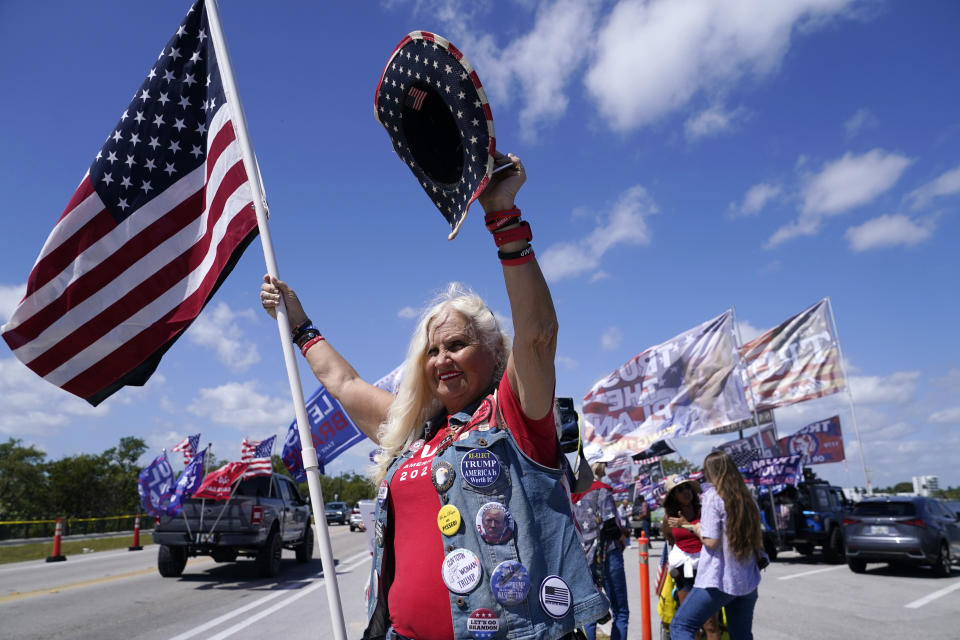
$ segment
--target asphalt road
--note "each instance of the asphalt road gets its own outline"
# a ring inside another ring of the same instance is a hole
[[[256,579],[252,560],[218,564],[206,558],[191,559],[181,579],[161,578],[156,570],[156,546],[147,546],[142,552],[115,551],[73,556],[60,563],[30,562],[0,566],[0,637],[14,639],[96,638],[104,640],[134,638],[216,639],[227,638],[333,638],[326,587],[318,552],[311,564],[296,564],[292,552],[285,552],[280,578],[271,580]],[[844,565],[828,565],[787,552],[764,572],[753,632],[759,640],[805,639],[918,638],[929,640],[960,638],[960,569],[949,578],[937,580],[926,570],[892,570],[883,565],[869,565],[866,574],[854,574]],[[329,528],[337,566],[337,580],[349,639],[360,638],[365,623],[363,591],[370,565],[365,536],[342,526]],[[630,640],[642,638],[638,553],[635,545],[625,552],[631,610]],[[651,583],[655,574],[662,541],[654,541],[648,567]],[[651,602],[653,639],[659,637],[655,602]]]

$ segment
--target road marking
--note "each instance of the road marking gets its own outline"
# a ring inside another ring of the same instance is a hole
[[[777,578],[780,580],[787,580],[822,573],[833,571],[838,569],[845,568],[845,565],[831,567],[813,570],[790,575],[784,576]]]
[[[309,586],[299,589],[296,594],[277,604],[250,617],[245,618],[243,622],[233,626],[214,636],[210,636],[207,640],[220,640],[240,631],[266,616],[290,604],[321,587],[326,583],[319,572],[310,577],[306,578],[307,581],[314,580]],[[303,582],[281,586],[280,590],[218,617],[173,638],[170,640],[186,640],[268,602],[292,590]],[[342,566],[335,569],[338,574],[348,572],[370,559],[369,551],[363,551],[345,560]]]
[[[905,605],[905,608],[919,608],[956,590],[960,589],[960,581],[950,586],[932,593],[924,597]]]

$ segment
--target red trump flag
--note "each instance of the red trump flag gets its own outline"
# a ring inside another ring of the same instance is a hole
[[[192,496],[196,498],[209,498],[217,500],[225,500],[230,497],[232,485],[243,476],[249,466],[247,462],[230,462],[217,470],[207,474],[197,491]]]
[[[28,278],[26,295],[1,331],[16,357],[44,379],[96,405],[125,385],[144,385],[167,351],[202,310],[258,231],[251,192],[232,122],[239,106],[226,100],[203,0],[198,0],[158,57],[131,102],[97,154],[42,249]]]

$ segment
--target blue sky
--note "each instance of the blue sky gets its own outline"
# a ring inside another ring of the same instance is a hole
[[[960,485],[960,360],[957,241],[960,237],[960,118],[957,114],[960,6],[948,0],[914,3],[838,0],[543,1],[270,3],[223,1],[221,16],[272,214],[271,229],[282,277],[294,285],[319,329],[371,381],[400,363],[419,308],[449,280],[467,282],[504,317],[510,313],[495,252],[476,207],[456,241],[446,241],[447,227],[373,119],[373,94],[383,66],[397,42],[415,28],[447,36],[472,61],[489,95],[500,148],[523,157],[530,178],[517,199],[534,231],[534,246],[549,281],[560,319],[557,394],[581,399],[594,382],[642,351],[735,306],[745,341],[828,295],[834,306],[866,462],[878,487],[923,474],[939,475],[942,485]],[[0,249],[0,321],[6,320],[22,294],[30,267],[97,150],[190,5],[186,2],[138,3],[93,1],[59,4],[55,21],[44,3],[0,3],[0,184],[7,198]],[[0,440],[14,436],[52,456],[101,452],[129,434],[146,439],[152,456],[198,430],[220,458],[237,459],[242,437],[281,436],[293,415],[275,326],[257,305],[264,259],[258,241],[145,387],[124,389],[95,409],[38,378],[3,349],[0,357]],[[819,474],[846,485],[863,484],[863,472],[846,394],[776,411],[780,435],[839,412],[846,436],[847,464],[818,465]],[[676,440],[684,456],[699,461],[723,436]],[[371,446],[359,444],[329,470],[362,470]],[[317,385],[301,367],[308,396]]]

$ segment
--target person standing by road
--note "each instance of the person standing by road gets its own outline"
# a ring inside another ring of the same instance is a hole
[[[712,486],[702,495],[702,512],[699,524],[685,524],[681,526],[697,535],[703,545],[694,587],[678,610],[670,625],[671,639],[676,640],[693,640],[698,629],[712,616],[724,608],[731,640],[753,640],[752,623],[760,579],[760,561],[766,557],[763,551],[762,534],[759,511],[733,459],[723,451],[712,451],[704,460],[704,480]]]
[[[595,480],[587,492],[572,494],[574,515],[581,529],[583,549],[594,575],[594,579],[610,601],[610,609],[613,620],[610,640],[626,640],[629,616],[628,600],[623,558],[623,532],[617,508],[613,496],[613,488],[600,480],[605,476],[606,465],[600,461],[591,466]],[[596,640],[596,624],[588,624],[583,627],[588,640]]]

